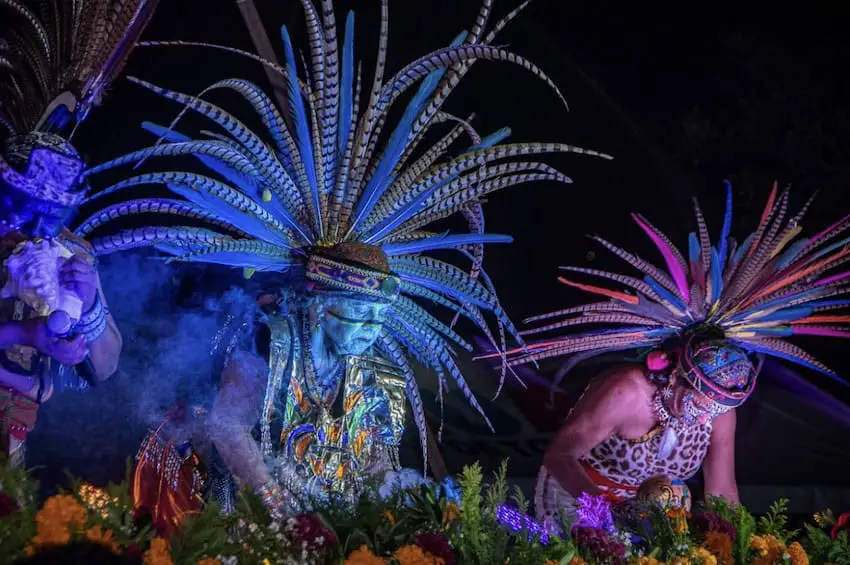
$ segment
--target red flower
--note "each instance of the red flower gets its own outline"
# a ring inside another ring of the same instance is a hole
[[[442,534],[436,533],[423,533],[414,537],[414,544],[426,552],[444,561],[446,565],[456,565],[457,561],[454,553],[447,539]]]
[[[12,497],[6,494],[7,493],[0,492],[0,518],[8,516],[18,512],[19,506],[16,500]]]
[[[308,551],[318,550],[337,545],[338,541],[333,532],[326,526],[324,522],[315,515],[307,514],[302,514],[295,517],[294,531],[296,539],[306,542]]]
[[[832,539],[836,539],[838,535],[841,531],[848,531],[848,535],[850,535],[850,512],[846,512],[838,517],[837,521],[835,525],[832,529],[831,534]]]

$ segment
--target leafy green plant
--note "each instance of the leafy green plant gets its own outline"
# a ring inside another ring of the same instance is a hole
[[[801,532],[798,530],[788,530],[788,513],[789,499],[781,498],[771,505],[767,514],[761,517],[758,522],[758,531],[763,534],[772,535],[787,545]]]

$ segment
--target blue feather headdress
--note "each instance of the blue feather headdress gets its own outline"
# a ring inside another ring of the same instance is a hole
[[[789,190],[778,195],[775,184],[757,228],[739,247],[731,237],[732,189],[727,182],[726,211],[717,247],[711,245],[708,229],[698,203],[694,200],[698,231],[689,235],[688,259],[674,247],[668,238],[639,214],[632,217],[658,248],[668,267],[665,271],[599,237],[592,238],[643,274],[642,278],[586,268],[561,267],[566,271],[608,279],[628,289],[620,291],[579,283],[560,277],[560,282],[610,299],[529,318],[527,322],[549,321],[546,325],[521,333],[525,335],[598,325],[610,327],[566,335],[524,346],[508,364],[519,364],[552,357],[570,357],[554,385],[578,362],[608,352],[657,347],[668,340],[690,336],[705,330],[721,334],[727,342],[752,354],[776,356],[826,374],[843,383],[831,370],[807,352],[786,339],[798,335],[850,338],[850,316],[835,312],[850,305],[845,297],[850,291],[850,271],[834,272],[850,259],[850,238],[835,239],[850,227],[849,215],[808,239],[795,240],[802,230],[800,223],[812,199],[794,216],[788,219]]]
[[[519,156],[558,152],[581,153],[609,158],[596,152],[556,143],[497,144],[510,134],[506,129],[481,137],[467,121],[441,111],[447,97],[477,59],[511,61],[543,79],[561,96],[550,80],[531,62],[490,44],[496,34],[521,8],[517,8],[485,35],[492,1],[486,0],[470,33],[461,34],[450,46],[422,56],[384,82],[387,35],[387,1],[383,1],[380,41],[375,77],[365,108],[360,108],[361,74],[353,55],[354,15],[347,16],[340,58],[332,1],[323,0],[321,17],[309,0],[303,0],[310,44],[311,74],[300,81],[289,33],[282,28],[286,67],[264,62],[287,77],[291,128],[264,90],[246,80],[232,79],[217,82],[195,97],[132,80],[216,122],[226,133],[195,139],[151,123],[144,126],[165,141],[90,169],[89,175],[152,157],[193,155],[215,173],[214,177],[186,171],[157,172],[130,177],[98,193],[97,198],[145,184],[162,184],[184,199],[141,198],[106,207],[83,222],[77,233],[84,237],[109,220],[144,213],[163,213],[206,223],[209,227],[142,227],[94,239],[91,243],[100,254],[152,245],[173,255],[173,260],[224,264],[252,271],[301,272],[323,248],[357,243],[381,250],[401,288],[376,347],[408,375],[407,391],[425,451],[425,416],[409,358],[436,371],[441,393],[451,377],[483,417],[483,411],[466,384],[455,358],[454,345],[472,349],[452,328],[424,310],[413,298],[432,302],[473,321],[495,346],[496,340],[484,319],[485,310],[496,316],[503,350],[505,330],[520,340],[482,267],[482,244],[510,242],[510,236],[485,234],[481,198],[502,188],[533,181],[571,182],[569,178],[542,162],[507,160]],[[265,128],[263,138],[224,110],[202,99],[205,92],[224,88],[240,94],[257,113]],[[378,144],[392,104],[416,82],[420,84],[380,151]],[[462,212],[470,226],[469,234],[436,233],[425,230],[430,223]],[[422,253],[453,249],[473,263],[468,271]],[[453,127],[437,142],[424,148],[421,142],[427,131],[442,123]],[[449,148],[465,133],[472,139],[468,148],[449,156]]]

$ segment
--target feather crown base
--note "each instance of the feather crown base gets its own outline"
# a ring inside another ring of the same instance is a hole
[[[41,132],[33,132],[8,138],[0,155],[0,188],[24,194],[30,198],[64,207],[74,208],[82,202],[86,193],[86,186],[83,180],[84,165],[81,156],[71,144],[58,135]]]
[[[398,276],[390,272],[388,259],[385,254],[379,247],[355,243],[342,243],[331,247],[319,247],[309,254],[306,263],[305,277],[312,285],[311,290],[315,290],[315,286],[353,292],[372,298],[390,302],[398,298],[400,291],[400,280]]]

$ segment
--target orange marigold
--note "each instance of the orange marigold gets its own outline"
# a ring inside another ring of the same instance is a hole
[[[345,561],[345,565],[385,565],[386,561],[383,559],[376,556],[366,545],[362,545],[350,554]]]
[[[401,565],[445,565],[445,562],[442,558],[436,557],[415,545],[407,545],[401,547],[393,553],[392,558],[397,561]]]
[[[87,516],[85,508],[78,503],[75,498],[69,495],[55,495],[48,499],[36,515],[36,534],[27,550],[30,555],[38,545],[57,544],[65,544],[71,542],[71,530],[79,530],[84,527]]]
[[[715,531],[711,531],[706,534],[702,547],[709,551],[717,560],[718,565],[732,565],[733,561],[733,556],[732,541],[730,537],[727,533]]]
[[[215,558],[203,558],[203,559],[198,560],[197,565],[222,565],[222,563],[219,559]]]
[[[632,565],[663,565],[663,563],[653,557],[649,556],[643,556],[631,561]]]
[[[677,557],[671,561],[669,565],[690,565],[690,560],[686,557]]]
[[[120,553],[120,546],[113,537],[113,533],[110,529],[103,530],[100,525],[95,525],[86,532],[86,538],[89,540],[104,546],[116,554]]]
[[[793,542],[787,547],[787,552],[790,557],[790,561],[791,565],[809,565],[809,559],[802,545],[798,542]]]
[[[452,502],[448,502],[445,506],[442,519],[444,524],[448,524],[453,522],[459,518],[460,512],[459,508],[456,504]]]
[[[758,552],[758,556],[753,561],[753,565],[772,565],[781,559],[786,550],[784,544],[773,535],[759,536],[755,535],[751,537],[750,546]]]
[[[584,559],[579,556],[574,556],[569,563],[569,565],[586,565],[586,563]]]
[[[695,563],[701,565],[718,565],[718,561],[716,557],[710,552],[706,548],[698,547],[693,550],[691,554],[691,560]]]
[[[168,541],[160,537],[157,537],[152,540],[150,548],[144,553],[143,560],[143,565],[173,565],[173,561],[171,557],[170,549]]]
[[[387,521],[391,527],[395,526],[395,520],[394,516],[390,510],[386,510],[380,514],[387,519]]]

